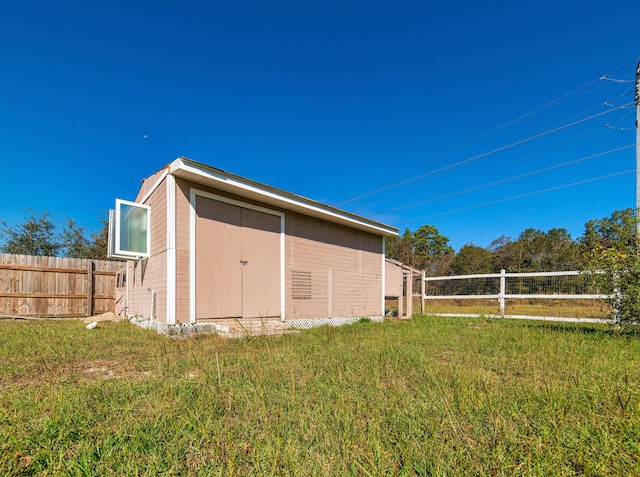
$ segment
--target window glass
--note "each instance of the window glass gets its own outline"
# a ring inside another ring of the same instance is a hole
[[[116,199],[116,208],[115,213],[110,212],[109,242],[109,256],[115,258],[145,258],[150,256],[150,207],[142,204]]]
[[[147,222],[148,210],[137,205],[134,206],[122,203],[120,209],[120,252],[129,252],[143,254],[147,254],[147,236],[148,232],[147,227]]]

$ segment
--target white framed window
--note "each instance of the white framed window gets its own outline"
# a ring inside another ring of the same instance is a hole
[[[116,209],[109,212],[109,257],[114,258],[135,259],[148,258],[150,254],[150,206],[120,199],[116,199]]]

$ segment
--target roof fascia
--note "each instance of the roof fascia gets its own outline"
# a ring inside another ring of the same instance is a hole
[[[370,220],[310,199],[290,193],[193,161],[184,157],[180,157],[171,163],[169,169],[170,174],[218,189],[230,192],[243,197],[262,201],[285,209],[302,213],[336,223],[346,225],[378,235],[385,236],[398,236],[398,229],[385,224]]]
[[[158,187],[169,173],[170,168],[168,164],[166,167],[165,165],[163,172],[152,186],[143,197],[139,202],[139,203],[144,204],[152,194]]]
[[[404,270],[410,270],[415,273],[420,274],[424,273],[423,272],[423,271],[410,266],[391,258],[385,257],[385,261],[388,263],[403,269]]]

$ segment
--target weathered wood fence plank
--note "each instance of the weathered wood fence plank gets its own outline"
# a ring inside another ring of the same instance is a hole
[[[90,316],[115,310],[115,292],[117,272],[124,267],[124,262],[52,257],[43,257],[12,254],[0,254],[0,315],[13,316],[50,316],[54,317],[73,316]]]

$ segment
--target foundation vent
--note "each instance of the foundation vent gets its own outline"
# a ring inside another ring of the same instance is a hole
[[[312,298],[312,292],[311,273],[302,271],[292,271],[292,298],[294,299],[307,300]]]

